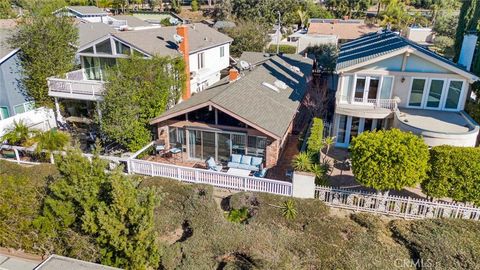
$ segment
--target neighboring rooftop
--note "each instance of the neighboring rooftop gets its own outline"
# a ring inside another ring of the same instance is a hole
[[[88,22],[86,23],[79,23],[76,25],[79,31],[78,47],[81,47],[86,45],[94,41],[111,33],[117,32],[116,31],[116,30],[110,26],[104,23],[99,22],[97,23],[92,23]]]
[[[266,61],[257,65],[250,71],[246,70],[242,72],[240,79],[229,83],[227,77],[204,91],[195,94],[189,99],[176,105],[161,116],[152,120],[151,124],[163,121],[193,107],[210,103],[254,124],[280,138],[284,136],[294,116],[307,89],[306,77],[310,75],[313,61],[298,55],[285,55],[281,56],[273,56]],[[277,86],[278,81],[285,83],[286,89],[279,87],[275,90],[264,85]]]
[[[95,6],[67,6],[66,9],[67,9],[82,15],[108,15],[108,13],[101,9]]]
[[[111,267],[99,264],[83,261],[71,258],[61,256],[53,254],[47,259],[35,268],[35,270],[94,270],[120,270],[120,268]]]
[[[122,20],[126,21],[128,26],[131,27],[147,27],[152,25],[139,18],[131,15],[117,15],[111,17],[117,20]]]
[[[366,34],[378,31],[380,28],[372,24],[365,24],[363,20],[350,20],[328,19],[310,19],[310,22],[307,34],[326,35],[331,35],[335,36],[339,39],[347,40],[351,40],[356,39]]]
[[[373,33],[372,33],[360,38],[346,43],[342,45],[338,56],[336,68],[337,70],[361,63],[395,51],[409,47],[463,71],[466,71],[465,68],[457,64],[418,44],[398,35],[398,34],[388,30],[383,30]]]
[[[121,40],[133,46],[138,48],[151,55],[155,55],[155,54],[167,56],[172,55],[178,55],[177,46],[173,37],[176,32],[176,26],[165,27],[132,31],[122,31],[111,34]],[[233,41],[231,38],[201,23],[189,24],[189,42],[190,52],[193,53],[197,51],[228,43]]]

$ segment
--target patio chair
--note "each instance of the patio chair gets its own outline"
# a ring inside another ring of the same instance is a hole
[[[216,163],[213,157],[211,157],[206,160],[206,165],[208,170],[211,170],[219,172],[223,169],[223,166],[220,164],[216,164]]]
[[[263,178],[266,176],[267,170],[268,169],[264,168],[263,169],[254,173],[254,177]]]
[[[165,147],[165,141],[161,139],[160,139],[156,141],[155,141],[154,145],[155,149],[155,153],[158,154],[162,153],[163,154],[166,148]]]

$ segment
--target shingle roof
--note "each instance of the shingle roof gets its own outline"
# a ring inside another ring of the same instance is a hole
[[[380,56],[402,49],[409,47],[461,70],[466,71],[465,68],[439,55],[434,52],[411,41],[389,30],[383,30],[380,32],[372,33],[352,41],[345,43],[341,47],[337,61],[336,69],[339,70],[354,65],[365,62]]]
[[[68,9],[76,12],[83,15],[107,15],[108,13],[97,7],[93,6],[67,6],[66,8]]]
[[[156,54],[163,55],[177,55],[178,53],[176,44],[172,36],[176,33],[176,26],[165,27],[132,31],[126,31],[114,33],[113,35],[118,38],[152,55]],[[233,40],[229,37],[201,23],[189,24],[189,45],[191,53],[208,48],[231,42]]]
[[[141,19],[131,15],[117,15],[112,17],[118,20],[123,20],[127,21],[127,25],[130,27],[139,27],[146,26],[150,26],[152,25],[148,23]]]
[[[151,121],[153,123],[161,121],[168,118],[168,116],[208,102],[210,102],[271,133],[278,137],[282,137],[286,132],[294,116],[307,89],[306,77],[310,75],[312,66],[312,60],[298,55],[285,55],[281,56],[274,56],[267,61],[262,63],[255,67],[250,71],[244,71],[240,79],[234,82],[229,83],[227,78],[207,89],[194,95],[188,100],[176,105],[161,116]],[[287,84],[287,89],[281,89],[277,92],[261,84],[265,82],[273,85],[277,79]],[[292,67],[298,67],[300,72],[293,71]]]
[[[82,47],[94,41],[111,33],[115,33],[115,29],[111,27],[104,23],[98,22],[100,23],[79,23],[78,22],[77,27],[79,31],[79,38],[77,43],[79,47]]]

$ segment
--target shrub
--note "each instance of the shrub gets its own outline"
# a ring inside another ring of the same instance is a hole
[[[316,153],[320,153],[320,152],[323,148],[325,146],[323,140],[323,130],[324,126],[323,124],[323,120],[319,118],[315,118],[314,117],[312,126],[310,131],[310,135],[307,142],[307,151],[312,154]]]
[[[311,171],[312,163],[311,157],[308,153],[304,152],[297,154],[293,159],[292,164],[293,168],[298,171],[308,172]]]
[[[193,11],[198,11],[199,9],[199,4],[197,0],[192,0],[191,3],[192,12]]]
[[[8,144],[13,145],[20,145],[27,146],[32,143],[28,143],[29,141],[32,136],[32,132],[29,128],[23,121],[19,121],[19,122],[14,121],[13,125],[9,127],[8,128],[6,133],[2,136],[0,141],[7,141]]]
[[[413,186],[421,182],[427,178],[429,153],[428,147],[423,141],[423,139],[411,133],[402,132],[396,128],[391,130],[383,130],[372,132],[365,132],[354,138],[350,146],[353,172],[357,181],[366,186],[382,191],[393,189],[400,190],[407,186]]]
[[[248,218],[248,209],[245,207],[244,207],[240,209],[233,209],[229,212],[227,216],[227,220],[234,223],[241,223],[245,222]]]
[[[279,53],[291,54],[295,54],[297,52],[297,48],[295,46],[289,45],[279,45]],[[267,50],[268,53],[276,53],[277,51],[277,46],[276,44],[271,44]]]
[[[281,207],[282,213],[283,216],[287,219],[292,220],[296,218],[298,212],[297,211],[295,205],[295,201],[291,200],[293,199],[289,199],[285,201],[284,201]]]
[[[470,202],[480,205],[480,148],[466,147],[442,146],[436,146],[431,149],[430,153],[430,157],[431,170],[429,174],[429,178],[422,183],[422,187],[427,194],[434,197],[450,197],[457,201]]]

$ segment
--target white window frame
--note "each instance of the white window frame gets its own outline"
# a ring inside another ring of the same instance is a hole
[[[220,58],[223,58],[225,55],[225,46],[221,46],[220,49]]]
[[[425,98],[427,90],[427,86],[429,85],[429,78],[425,77],[411,77],[410,84],[408,90],[408,95],[406,107],[409,108],[423,108]],[[422,98],[420,102],[420,106],[411,106],[410,103],[411,94],[413,83],[413,82],[416,78],[417,79],[425,80],[425,82],[422,94]]]
[[[407,104],[406,105],[407,108],[422,109],[430,110],[449,111],[459,111],[461,105],[466,93],[466,80],[462,79],[453,79],[433,77],[429,78],[430,77],[411,77],[410,84],[408,92]],[[444,81],[444,85],[442,91],[440,103],[439,107],[427,107],[428,97],[430,91],[431,81],[434,80],[440,80]],[[457,81],[462,82],[462,88],[460,93],[459,102],[455,109],[445,107],[448,94],[448,89],[452,81]],[[410,106],[410,97],[414,79],[424,79],[425,81],[424,90],[422,95],[421,106]]]
[[[16,108],[20,106],[22,106],[24,111],[22,112],[24,113],[29,111],[32,109],[28,109],[28,107],[26,106],[31,105],[32,107],[34,106],[34,102],[33,101],[31,102],[26,102],[19,104],[13,106],[15,114],[15,115],[20,114],[22,113],[17,113]]]
[[[350,144],[350,138],[353,119],[353,117],[359,118],[359,123],[358,134],[360,134],[364,132],[365,124],[365,118],[353,116],[343,115],[338,115],[338,117],[336,117],[335,124],[335,128],[336,132],[335,137],[338,138],[339,127],[340,123],[340,117],[343,116],[347,117],[345,132],[345,140],[343,143],[335,142],[335,146],[340,147],[347,148]],[[372,119],[372,126],[370,130],[367,131],[372,131],[376,129],[377,124],[379,120],[383,120],[384,122],[381,128],[381,129],[385,129],[386,128],[387,120],[389,118],[377,119],[368,118],[368,119]]]
[[[427,84],[426,91],[422,101],[422,108],[432,110],[442,110],[444,106],[445,98],[445,94],[446,84],[447,86],[449,84],[449,80],[445,78],[429,78],[426,84]],[[429,107],[427,106],[428,102],[428,99],[430,92],[431,85],[433,80],[439,80],[444,82],[441,94],[439,105],[438,107]]]
[[[390,95],[389,99],[391,99],[394,83],[395,77],[390,75],[375,75],[357,74],[353,74],[353,79],[354,81],[352,86],[351,93],[349,99],[351,100],[350,104],[361,104],[374,106],[374,103],[369,103],[368,100],[368,94],[370,85],[370,81],[373,77],[374,78],[379,80],[379,83],[375,100],[380,100],[382,85],[383,87],[383,81],[385,77],[389,77],[392,78],[392,83],[390,87]],[[358,78],[365,78],[365,86],[363,90],[362,102],[355,101],[355,96],[357,81]],[[350,74],[344,74],[347,76]]]
[[[446,87],[444,89],[445,93],[443,95],[443,100],[442,110],[447,111],[459,111],[463,100],[466,94],[466,87],[467,83],[466,80],[460,79],[449,79],[448,78]],[[448,96],[448,89],[451,82],[452,81],[461,81],[462,83],[462,88],[460,94],[458,103],[456,108],[454,109],[449,108],[445,108],[447,96]]]

